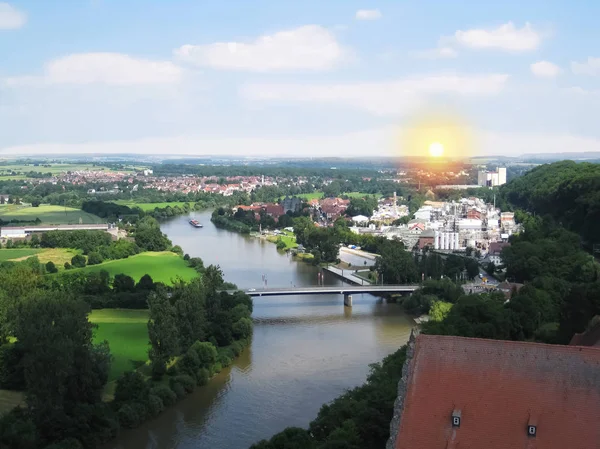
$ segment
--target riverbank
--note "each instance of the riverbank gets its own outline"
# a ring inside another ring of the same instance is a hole
[[[388,303],[380,298],[365,294],[354,296],[353,308],[344,308],[341,295],[254,298],[253,313],[254,333],[249,346],[234,361],[231,367],[224,369],[204,387],[199,388],[154,419],[133,430],[122,432],[117,441],[103,449],[170,449],[177,445],[184,447],[209,447],[213,449],[246,449],[254,443],[278,433],[288,426],[306,427],[317,416],[321,405],[362,384],[369,373],[369,364],[376,363],[397,350],[407,341],[414,323],[398,304]],[[175,245],[179,245],[192,257],[201,257],[206,265],[219,264],[224,273],[224,278],[243,288],[261,288],[263,275],[267,278],[269,287],[304,286],[318,286],[320,268],[307,263],[300,263],[265,240],[217,228],[210,223],[210,212],[203,211],[165,221],[161,227]],[[326,286],[342,285],[342,280],[324,272],[323,281]],[[195,230],[187,223],[192,217],[206,224],[203,229]]]

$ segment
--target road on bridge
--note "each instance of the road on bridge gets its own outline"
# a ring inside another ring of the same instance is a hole
[[[273,288],[251,289],[246,290],[245,293],[252,297],[265,296],[279,296],[302,295],[316,295],[339,294],[348,295],[366,293],[370,294],[383,293],[411,293],[421,287],[418,285],[377,285],[361,286],[344,285],[332,287],[310,287],[288,288]]]

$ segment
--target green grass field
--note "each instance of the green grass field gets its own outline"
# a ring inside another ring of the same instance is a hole
[[[41,249],[25,248],[21,248],[17,249],[0,249],[0,261],[6,261],[11,260],[28,258],[38,254],[42,251]]]
[[[53,225],[70,224],[79,224],[80,218],[83,224],[99,224],[104,222],[100,217],[90,214],[79,209],[53,205],[41,205],[37,207],[9,205],[0,205],[0,219],[6,221],[18,220],[27,221],[33,221],[39,218],[43,224]]]
[[[135,201],[127,200],[119,200],[114,202],[117,204],[127,206],[131,208],[138,207],[144,211],[152,211],[156,208],[165,208],[169,206],[173,207],[178,206],[182,207],[186,202],[170,202],[148,203],[139,203]]]
[[[370,196],[376,196],[374,197],[379,198],[383,195],[379,194],[370,194],[358,192],[347,192],[342,195],[348,196],[350,198],[362,198]]]
[[[149,342],[147,326],[148,310],[110,309],[92,310],[89,316],[90,322],[97,324],[98,328],[94,331],[94,343],[100,343],[105,340],[109,343],[111,353],[114,357],[109,376],[109,382],[115,380],[124,372],[133,370],[147,361],[148,357]]]
[[[169,285],[178,277],[188,281],[198,276],[198,273],[193,269],[187,266],[187,263],[179,256],[170,252],[147,252],[125,259],[110,261],[97,265],[89,266],[77,270],[83,270],[95,272],[105,270],[112,276],[119,274],[126,274],[131,277],[137,282],[140,278],[146,274],[150,275],[155,282],[161,282]]]

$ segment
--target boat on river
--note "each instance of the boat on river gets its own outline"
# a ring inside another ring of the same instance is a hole
[[[197,228],[201,228],[204,226],[201,223],[194,219],[190,220],[189,223],[193,226]]]

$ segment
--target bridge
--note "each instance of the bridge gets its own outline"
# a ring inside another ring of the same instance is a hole
[[[369,285],[367,286],[345,285],[339,286],[329,286],[282,288],[272,288],[250,289],[244,292],[251,297],[274,296],[309,295],[328,295],[337,294],[344,295],[344,305],[352,307],[352,294],[359,294],[406,293],[411,293],[420,288],[420,285]]]

